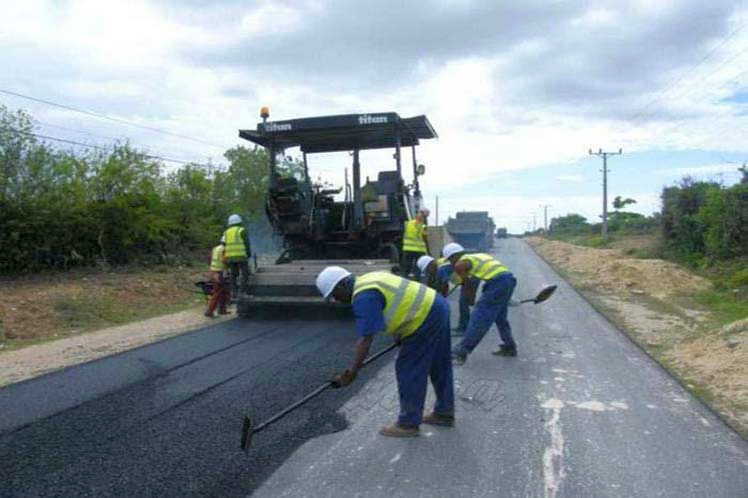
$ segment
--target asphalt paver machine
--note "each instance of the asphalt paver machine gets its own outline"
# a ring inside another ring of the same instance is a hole
[[[327,265],[340,265],[357,274],[380,270],[398,271],[404,222],[414,217],[423,202],[418,179],[426,169],[417,162],[416,149],[421,140],[436,138],[436,133],[425,115],[402,119],[397,113],[352,114],[269,121],[267,107],[261,110],[262,122],[253,130],[239,130],[239,136],[265,148],[269,158],[269,178],[265,212],[274,231],[283,238],[283,252],[273,265],[255,267],[247,294],[238,295],[237,306],[240,316],[254,316],[257,312],[281,308],[299,310],[309,308],[325,310],[346,308],[339,304],[324,303],[315,286],[316,274]],[[350,182],[346,171],[344,186],[335,187],[312,181],[309,170],[309,155],[332,152],[348,152],[351,159]],[[378,171],[376,179],[362,182],[360,152],[373,149],[393,149],[394,169]],[[412,161],[412,183],[406,183],[403,173],[403,156],[408,148]],[[295,147],[301,148],[302,160],[294,164],[285,153]]]

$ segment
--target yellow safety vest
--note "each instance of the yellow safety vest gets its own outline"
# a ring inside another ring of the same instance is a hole
[[[427,249],[424,240],[425,226],[415,219],[405,222],[404,228],[403,245],[402,247],[403,251],[426,253]]]
[[[488,254],[480,253],[476,253],[472,254],[465,254],[458,261],[466,260],[471,263],[471,268],[468,273],[470,277],[475,277],[481,280],[487,281],[501,274],[509,271],[510,270],[498,260]]]
[[[243,234],[244,228],[240,226],[231,226],[224,232],[225,242],[225,254],[227,259],[247,259],[247,252],[244,241]]]
[[[454,271],[451,272],[450,282],[454,285],[461,285],[462,281],[461,277]],[[449,259],[444,257],[440,257],[442,258],[437,259],[436,263],[438,268],[440,268],[444,266],[451,265]]]
[[[385,299],[384,317],[387,334],[398,336],[402,339],[411,335],[423,324],[436,298],[436,292],[422,284],[385,272],[372,272],[356,277],[353,293],[354,298],[360,292],[371,289],[375,289],[382,293]]]
[[[218,245],[213,248],[211,257],[210,270],[213,271],[222,271],[226,269],[226,265],[224,264],[223,259],[225,249],[223,245]]]

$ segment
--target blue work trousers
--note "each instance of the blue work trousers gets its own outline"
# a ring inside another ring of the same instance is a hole
[[[470,316],[470,306],[465,292],[465,288],[463,285],[460,290],[459,303],[459,308],[458,329],[462,330],[466,330],[469,322]]]
[[[448,302],[442,296],[437,296],[433,304],[429,315],[423,325],[412,335],[403,340],[395,365],[400,402],[400,413],[397,424],[406,427],[418,427],[422,420],[427,388],[427,382],[430,377],[436,396],[434,411],[439,414],[454,415],[454,384],[450,349],[451,345],[450,332],[450,314]]]
[[[482,294],[472,311],[464,339],[455,347],[455,353],[461,355],[470,354],[481,341],[492,324],[496,324],[504,347],[516,349],[516,345],[512,336],[511,327],[507,319],[508,305],[517,283],[515,277],[509,272],[505,272],[483,284]]]

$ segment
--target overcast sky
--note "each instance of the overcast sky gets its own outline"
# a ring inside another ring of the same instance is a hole
[[[732,183],[738,179],[737,167],[748,158],[748,6],[745,1],[698,0],[572,1],[533,0],[307,1],[60,1],[3,1],[0,28],[0,89],[74,106],[197,139],[190,140],[118,124],[0,93],[0,104],[31,111],[42,133],[92,144],[106,144],[122,136],[153,153],[184,160],[221,162],[224,149],[239,144],[237,129],[255,127],[261,105],[271,106],[271,120],[330,114],[395,111],[404,117],[426,113],[440,137],[420,148],[419,159],[428,168],[423,184],[429,206],[440,196],[440,219],[459,210],[489,210],[498,225],[516,232],[542,220],[540,204],[550,204],[551,217],[575,211],[595,220],[601,211],[600,160],[587,154],[588,148],[625,151],[610,160],[610,194],[637,199],[635,209],[647,214],[659,208],[659,191],[685,174]],[[337,182],[350,159],[340,154],[310,157],[313,173]],[[367,172],[392,168],[388,154],[363,154]]]

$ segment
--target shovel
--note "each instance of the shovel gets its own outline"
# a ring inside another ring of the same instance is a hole
[[[520,304],[531,303],[538,304],[548,300],[555,291],[557,289],[557,285],[550,285],[543,288],[536,296],[536,297],[519,301],[510,301],[509,306],[519,306]]]
[[[538,304],[548,300],[555,291],[557,289],[557,285],[548,285],[541,290],[534,298],[526,299],[519,301],[510,300],[509,306],[519,306],[520,304],[531,303]],[[463,284],[456,285],[448,294],[447,297],[448,297],[458,288]]]
[[[245,450],[251,446],[253,435],[261,431],[317,396],[334,385],[334,381],[328,381],[304,397],[255,427],[254,428],[251,418],[245,415],[243,424],[241,442],[241,449]],[[366,359],[362,366],[365,366],[396,348],[399,344],[395,343]]]

